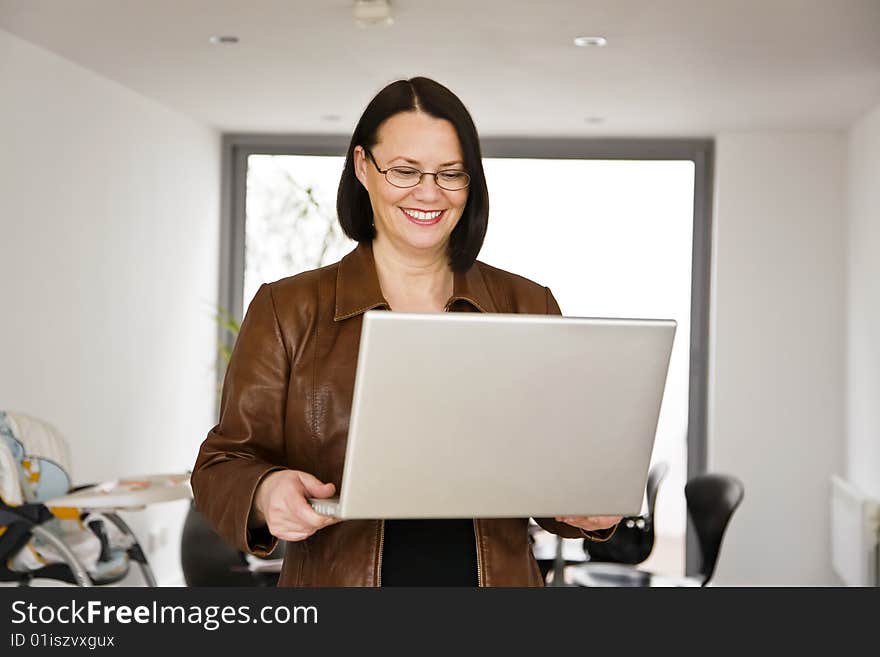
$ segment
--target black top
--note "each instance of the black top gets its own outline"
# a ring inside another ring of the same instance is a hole
[[[475,530],[473,521],[469,519],[420,519],[416,520],[385,520],[382,556],[381,579],[382,586],[478,586],[478,579]]]

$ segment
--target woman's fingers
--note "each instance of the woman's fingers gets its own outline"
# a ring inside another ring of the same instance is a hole
[[[622,518],[622,516],[558,516],[555,520],[586,530],[594,530],[605,529],[615,526]]]
[[[273,535],[284,540],[296,541],[306,539],[320,529],[339,522],[338,518],[317,513],[308,502],[308,497],[329,497],[335,491],[335,486],[331,483],[324,484],[311,474],[299,471],[286,471],[283,476],[273,480],[265,516],[267,527]]]
[[[297,471],[300,480],[307,497],[323,498],[330,497],[335,493],[335,485],[329,482],[324,484],[316,477],[307,472]]]
[[[338,520],[328,516],[320,516],[317,523],[312,523],[293,515],[287,517],[281,518],[274,522],[270,521],[268,524],[268,528],[273,535],[284,540],[302,540],[310,536],[320,529],[334,523]]]
[[[285,541],[294,542],[303,540],[309,537],[311,534],[299,531],[290,531],[286,532],[282,532],[272,533],[277,538]]]
[[[320,514],[313,509],[308,501],[304,496],[300,495],[290,499],[290,511],[292,518],[298,521],[306,527],[315,530],[319,529],[329,524],[327,520],[333,520],[332,516],[328,516]]]

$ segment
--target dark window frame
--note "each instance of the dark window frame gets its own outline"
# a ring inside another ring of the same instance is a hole
[[[695,165],[693,219],[690,360],[687,450],[688,454],[687,479],[707,471],[708,386],[711,256],[714,167],[714,141],[710,139],[614,139],[488,137],[481,139],[483,157],[502,158],[628,160],[690,160]],[[351,138],[344,135],[264,135],[226,134],[222,144],[222,184],[218,303],[237,318],[244,316],[242,282],[244,275],[245,241],[246,175],[248,155],[255,154],[343,156]],[[688,517],[686,537],[686,574],[696,574],[700,564],[700,553],[692,523]],[[231,335],[218,328],[218,340],[231,346]],[[218,373],[225,370],[218,356]]]

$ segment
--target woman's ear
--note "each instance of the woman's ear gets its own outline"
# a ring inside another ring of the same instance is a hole
[[[355,174],[357,178],[365,188],[367,188],[366,167],[366,155],[362,146],[356,145],[353,151],[353,165]]]

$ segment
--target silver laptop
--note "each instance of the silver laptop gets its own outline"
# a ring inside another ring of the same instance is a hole
[[[637,515],[641,508],[676,326],[674,320],[573,318],[545,315],[368,311],[364,314],[343,475],[338,498],[309,500],[317,511],[345,519],[384,518],[551,517],[561,515]]]

